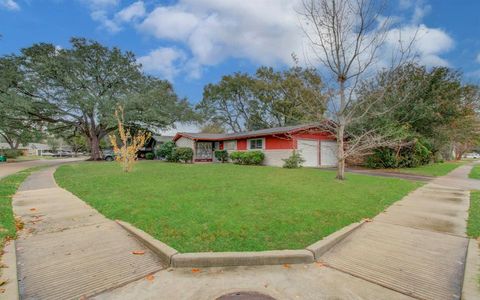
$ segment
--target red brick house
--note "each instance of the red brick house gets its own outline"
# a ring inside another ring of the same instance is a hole
[[[283,166],[283,159],[288,158],[294,150],[298,151],[305,160],[304,166],[315,167],[320,167],[335,166],[337,162],[336,155],[336,144],[334,136],[317,125],[308,124],[310,125],[302,125],[274,128],[238,133],[222,134],[192,133],[178,132],[173,139],[178,147],[189,147],[193,149],[194,153],[194,162],[210,162],[215,161],[214,150],[241,151],[251,151],[256,150],[263,151],[265,155],[264,165]]]

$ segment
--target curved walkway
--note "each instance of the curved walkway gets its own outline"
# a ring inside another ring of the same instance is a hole
[[[21,218],[24,226],[16,242],[20,295],[21,299],[77,299],[91,296],[103,291],[131,282],[163,268],[159,260],[156,256],[130,236],[116,223],[107,219],[74,195],[56,185],[53,177],[54,167],[32,174],[22,185],[13,199],[14,213]],[[144,254],[133,254],[137,251]]]

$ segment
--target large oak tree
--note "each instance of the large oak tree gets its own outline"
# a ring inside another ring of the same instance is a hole
[[[22,77],[15,83],[18,92],[28,97],[31,119],[50,123],[50,128],[59,131],[75,129],[87,139],[91,152],[91,159],[96,160],[101,159],[100,142],[107,134],[117,129],[117,124],[113,118],[115,109],[120,105],[125,108],[125,120],[127,125],[145,128],[153,131],[172,126],[178,121],[186,121],[192,117],[190,106],[186,100],[178,98],[169,82],[146,76],[142,71],[133,53],[125,52],[115,47],[109,48],[97,42],[80,38],[72,38],[70,49],[60,49],[51,44],[37,44],[22,50],[20,70]]]

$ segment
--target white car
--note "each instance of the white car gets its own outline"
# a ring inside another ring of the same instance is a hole
[[[463,156],[466,158],[472,159],[476,159],[480,158],[480,154],[475,152],[471,153],[468,153]]]

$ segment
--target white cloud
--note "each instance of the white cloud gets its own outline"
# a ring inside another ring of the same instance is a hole
[[[118,21],[125,22],[129,22],[136,19],[143,17],[146,13],[145,8],[143,1],[138,1],[116,13],[115,17]]]
[[[159,74],[170,79],[180,74],[185,73],[194,78],[200,77],[204,67],[216,65],[230,58],[246,59],[254,63],[273,66],[294,64],[291,56],[294,52],[302,63],[309,63],[313,57],[311,48],[304,35],[297,12],[301,6],[302,0],[259,0],[255,1],[235,0],[224,1],[214,0],[179,0],[173,5],[157,5],[147,13],[144,1],[138,1],[120,9],[120,0],[80,0],[87,4],[91,11],[91,16],[110,32],[115,33],[128,24],[135,26],[138,31],[156,38],[162,43],[173,42],[176,46],[168,48],[161,47],[140,58],[145,70]],[[419,61],[429,66],[439,65],[448,66],[448,62],[441,56],[454,47],[454,41],[444,30],[437,28],[428,28],[421,20],[432,9],[425,0],[399,0],[399,7],[412,17],[407,19],[394,15],[396,29],[391,31],[387,47],[391,50],[398,41],[398,32],[406,40],[413,37],[418,30],[415,49],[419,54]],[[386,50],[383,54],[385,61],[388,54]]]
[[[138,62],[142,64],[142,67],[144,71],[157,74],[166,79],[171,80],[183,69],[184,69],[186,64],[187,56],[182,50],[176,48],[164,47],[160,47],[146,55],[138,58]]]
[[[90,9],[90,15],[92,20],[96,21],[100,23],[102,27],[113,33],[120,31],[120,26],[114,21],[109,18],[110,12],[116,8],[120,4],[120,0],[79,0],[83,3]]]
[[[159,6],[152,11],[138,28],[142,31],[161,39],[167,39],[180,42],[189,48],[195,61],[201,65],[215,65],[229,57],[250,59],[257,63],[268,64],[278,63],[287,64],[292,64],[291,52],[302,53],[302,37],[300,33],[298,19],[294,8],[298,1],[284,0],[245,1],[241,0],[220,1],[208,0],[180,0],[177,4],[170,6]]]
[[[400,36],[403,41],[411,41],[415,39],[413,46],[413,50],[418,54],[418,58],[420,63],[430,67],[437,66],[449,66],[448,62],[440,56],[454,48],[454,40],[443,30],[436,28],[429,28],[423,24],[417,26],[413,24],[411,25],[406,25],[398,29],[392,30],[387,38],[387,43],[392,49],[398,42]]]
[[[0,0],[0,7],[1,7],[8,10],[12,11],[16,11],[20,10],[20,7],[16,1],[12,0]]]

